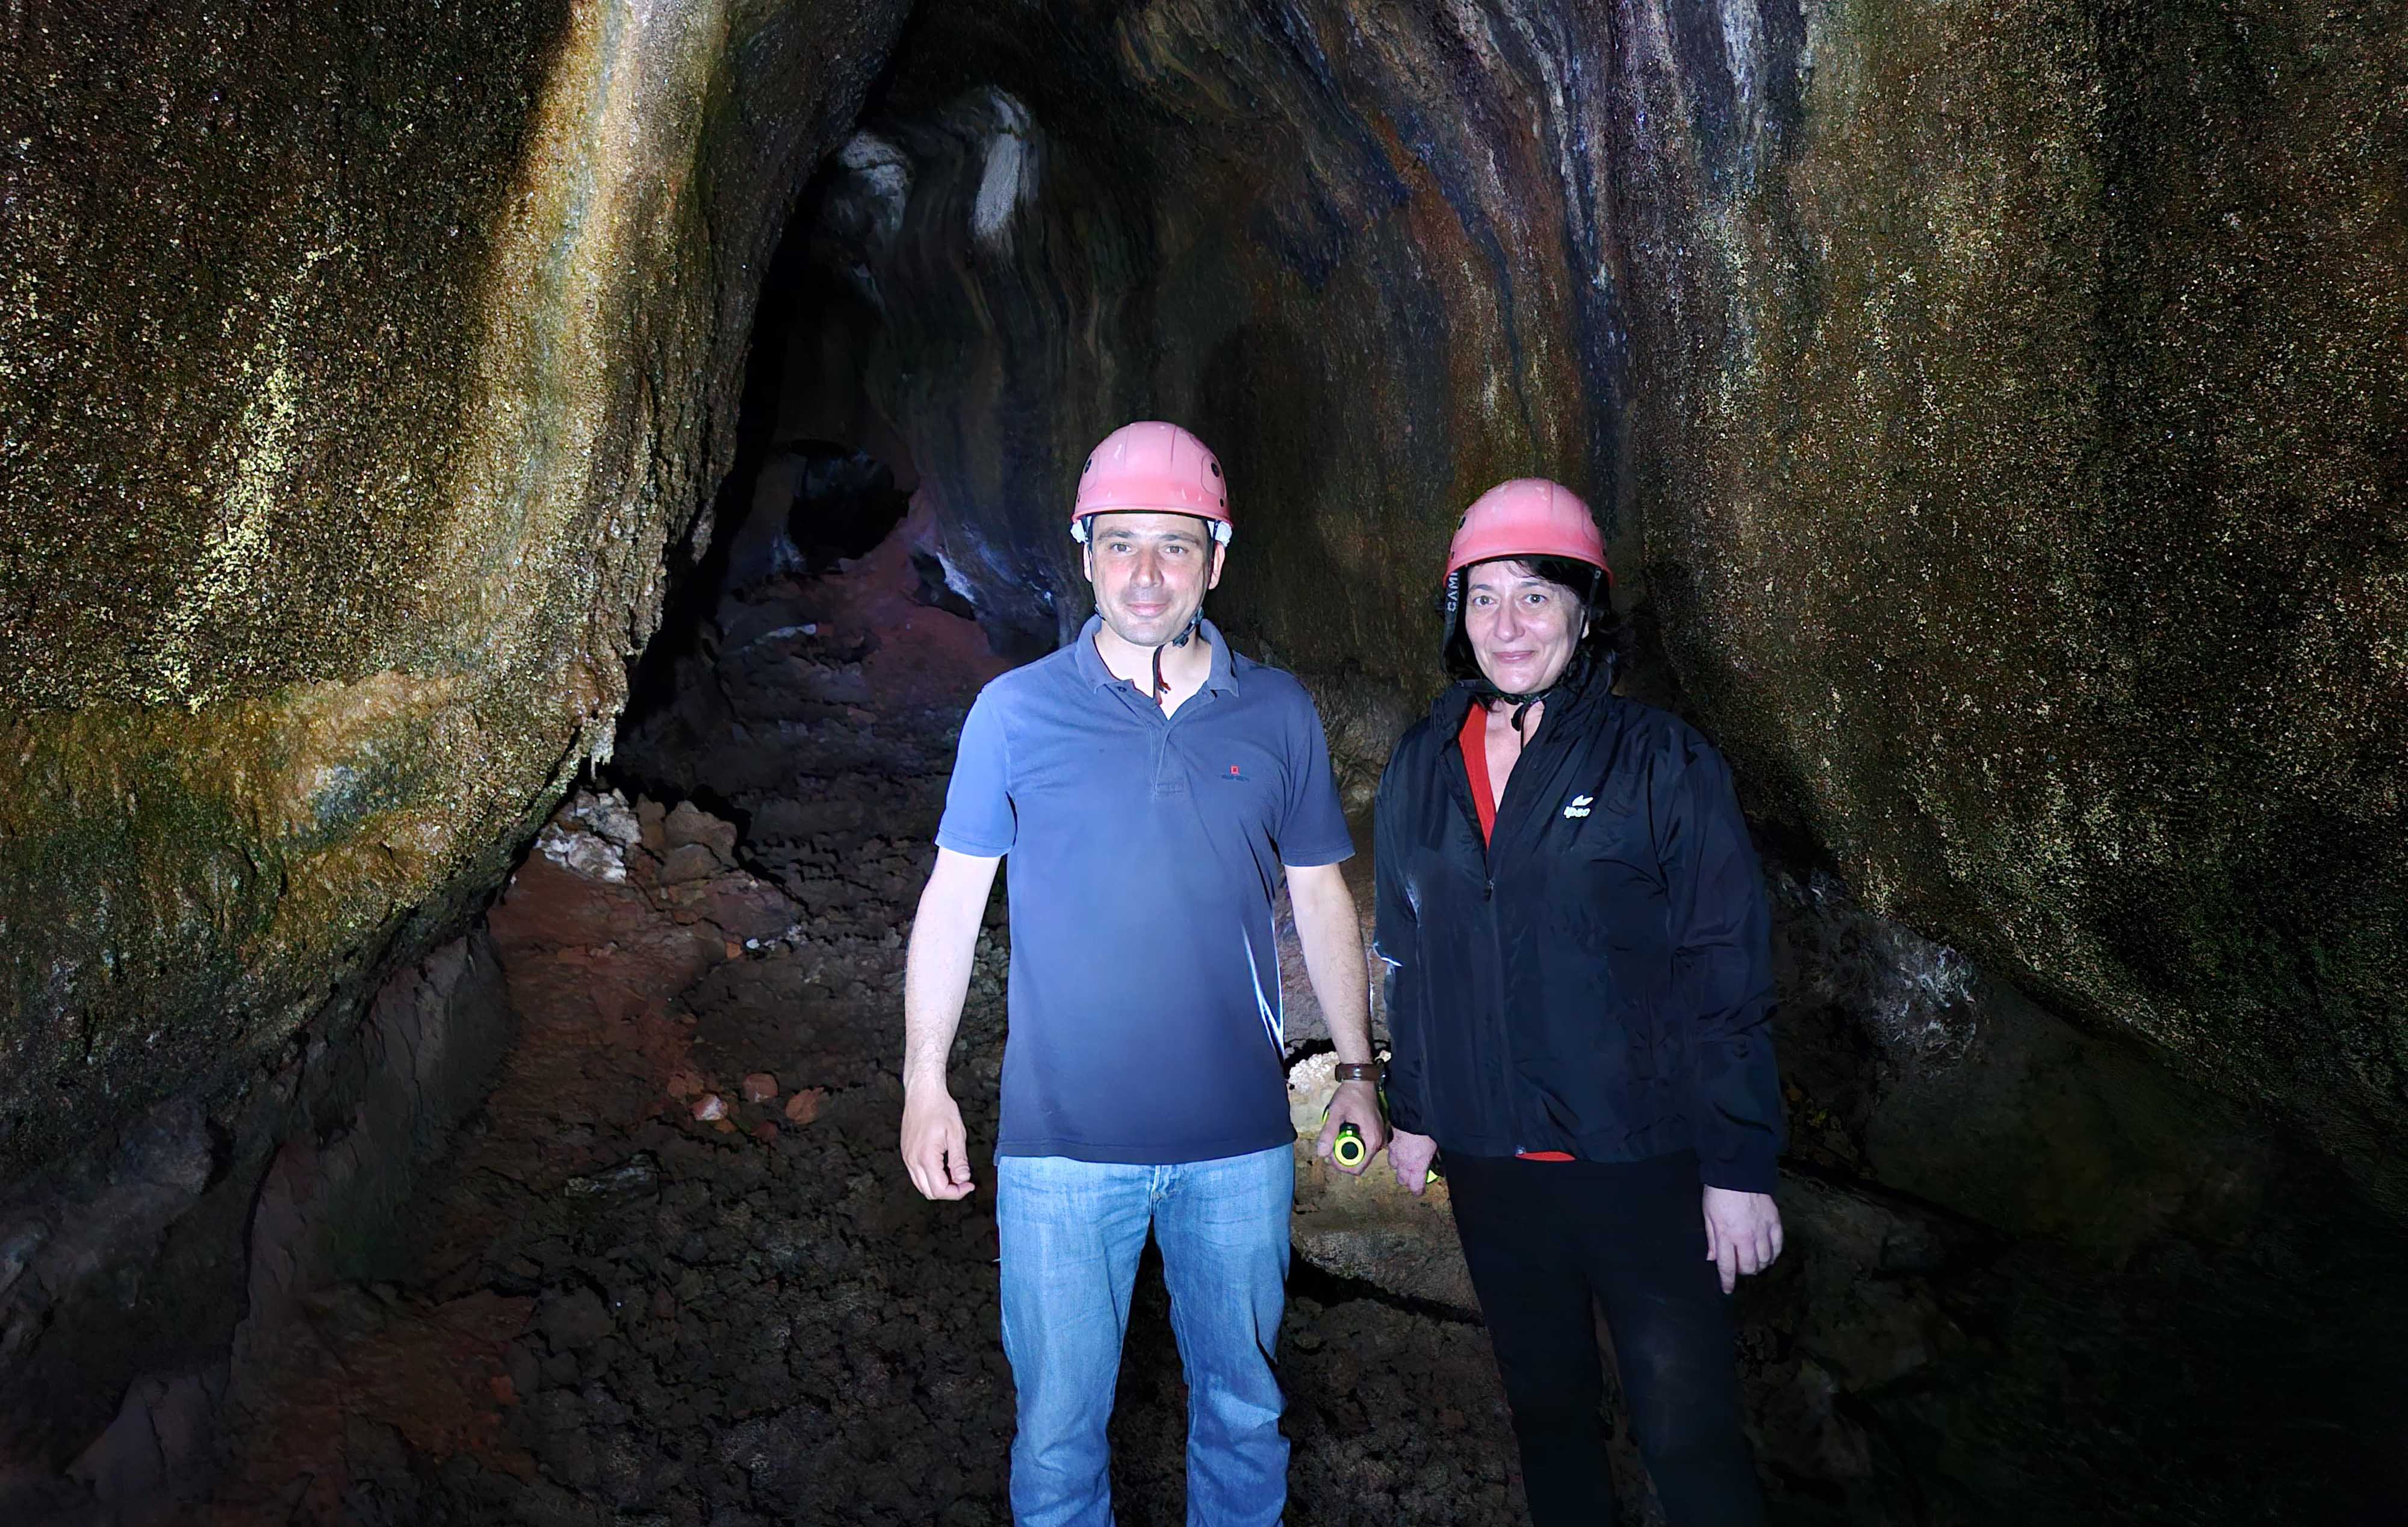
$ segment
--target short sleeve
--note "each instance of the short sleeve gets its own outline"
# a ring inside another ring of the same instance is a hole
[[[937,836],[939,847],[982,859],[999,857],[1010,852],[1016,840],[1016,816],[1010,799],[1010,760],[1002,705],[991,686],[980,694],[962,726],[944,810]]]
[[[1286,772],[1287,791],[1275,841],[1282,863],[1289,867],[1302,868],[1334,864],[1352,857],[1354,851],[1328,756],[1325,732],[1312,700],[1298,689],[1291,722]]]

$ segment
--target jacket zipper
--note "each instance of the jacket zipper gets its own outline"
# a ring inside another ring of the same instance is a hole
[[[1497,1043],[1502,1059],[1501,1078],[1506,1116],[1513,1137],[1516,1155],[1527,1148],[1519,1108],[1520,1093],[1507,1019],[1502,1010],[1509,983],[1495,898],[1497,854],[1506,836],[1509,804],[1526,806],[1529,797],[1540,787],[1530,783],[1540,749],[1526,740],[1498,800],[1495,828],[1485,845],[1484,905],[1490,937],[1493,965],[1498,979],[1499,1009]],[[1547,717],[1541,716],[1541,729],[1551,745],[1560,729],[1547,731]]]
[[[1610,755],[1618,742],[1612,736],[1597,739],[1600,746],[1583,750],[1576,736],[1560,747],[1554,745],[1566,722],[1561,717],[1541,724],[1541,742],[1546,747],[1545,771],[1537,770],[1539,748],[1527,746],[1506,781],[1506,790],[1498,801],[1495,830],[1483,844],[1483,911],[1488,929],[1492,965],[1498,982],[1499,1013],[1494,1033],[1475,1032],[1494,1057],[1502,1054],[1504,1063],[1495,1066],[1502,1089],[1503,1118],[1517,1148],[1525,1148],[1516,1076],[1512,1073],[1503,1007],[1509,996],[1501,932],[1495,897],[1498,855],[1509,822],[1520,827],[1520,818],[1509,807],[1523,808],[1527,799],[1563,777],[1567,768]],[[1461,715],[1445,734],[1444,748],[1454,751],[1455,768],[1446,770],[1442,749],[1440,774],[1469,823],[1474,843],[1482,843],[1477,814],[1460,748]],[[1549,776],[1545,782],[1532,783],[1540,771]],[[1568,708],[1568,713],[1587,711],[1588,706]],[[1544,813],[1536,819],[1543,827]]]

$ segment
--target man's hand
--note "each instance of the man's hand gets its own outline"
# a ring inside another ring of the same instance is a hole
[[[1338,1062],[1368,1065],[1371,1060],[1367,976],[1358,918],[1340,864],[1285,867],[1291,905],[1311,984],[1327,1025]],[[1364,1166],[1385,1145],[1388,1134],[1374,1081],[1351,1081],[1339,1084],[1316,1146],[1321,1158],[1332,1160],[1335,1137],[1343,1124],[1354,1123],[1366,1147]],[[1365,1168],[1340,1168],[1354,1175]]]
[[[1358,1176],[1387,1142],[1387,1131],[1380,1106],[1377,1087],[1370,1081],[1351,1081],[1339,1083],[1316,1146],[1319,1156],[1336,1165],[1333,1155],[1335,1138],[1343,1124],[1354,1123],[1366,1148],[1363,1164],[1350,1168],[1340,1165],[1337,1169]]]
[[[913,923],[906,958],[904,1095],[899,1147],[914,1186],[929,1199],[958,1200],[972,1191],[963,1122],[946,1084],[947,1061],[968,987],[980,922],[1000,858],[968,857],[940,846]]]
[[[1784,1247],[1783,1227],[1777,1207],[1770,1195],[1709,1187],[1703,1189],[1703,1207],[1707,1242],[1707,1260],[1716,1262],[1724,1293],[1733,1292],[1739,1275],[1756,1274],[1770,1267]]]
[[[968,1196],[974,1188],[968,1162],[966,1132],[957,1105],[945,1089],[938,1088],[907,1091],[901,1129],[901,1151],[914,1186],[928,1199],[953,1201]]]
[[[1434,1138],[1398,1130],[1388,1140],[1390,1161],[1399,1185],[1417,1197],[1425,1192],[1438,1148]]]

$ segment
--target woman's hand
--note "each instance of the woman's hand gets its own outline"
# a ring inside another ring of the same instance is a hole
[[[1396,1130],[1388,1140],[1389,1158],[1399,1185],[1417,1197],[1424,1193],[1429,1180],[1429,1170],[1439,1148],[1433,1137]]]
[[[1703,1207],[1707,1243],[1707,1259],[1717,1263],[1723,1292],[1732,1293],[1739,1275],[1757,1274],[1770,1266],[1784,1248],[1783,1230],[1777,1206],[1770,1195],[1711,1187],[1703,1189]],[[1397,1159],[1396,1147],[1392,1146],[1392,1160]]]

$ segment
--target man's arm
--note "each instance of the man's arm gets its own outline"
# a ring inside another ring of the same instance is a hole
[[[1368,1006],[1368,982],[1358,918],[1339,863],[1286,869],[1293,911],[1311,984],[1324,1013],[1340,1062],[1369,1062],[1372,1059]],[[1327,1159],[1340,1126],[1352,1121],[1362,1135],[1368,1159],[1384,1146],[1386,1137],[1375,1082],[1358,1081],[1340,1083],[1319,1141],[1319,1154]]]
[[[978,931],[1000,858],[972,857],[939,847],[936,863],[919,903],[909,944],[905,987],[906,1046],[903,1073],[905,1098],[901,1129],[901,1152],[915,1187],[930,1199],[958,1200],[973,1190],[962,1117],[947,1086],[948,1060],[964,1006],[974,958]]]

